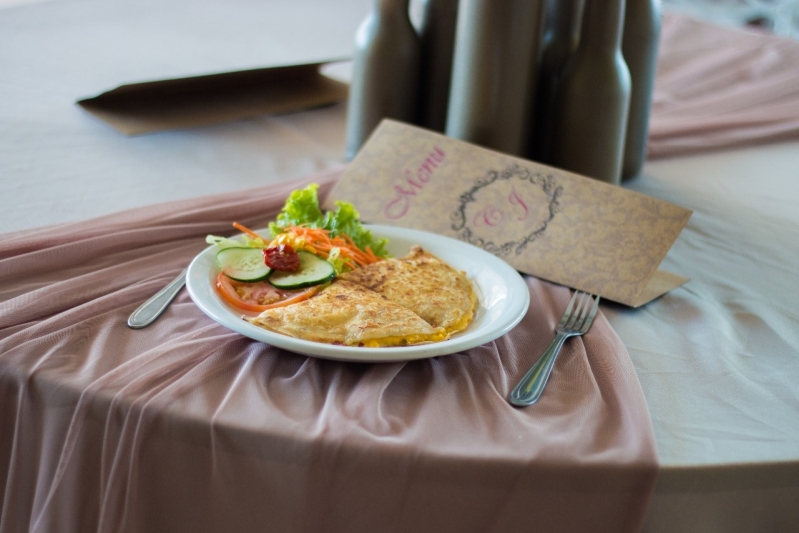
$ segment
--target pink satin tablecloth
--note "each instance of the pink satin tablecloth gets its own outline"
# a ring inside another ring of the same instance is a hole
[[[156,324],[142,330],[129,330],[125,321],[134,308],[176,275],[205,245],[205,234],[229,232],[232,219],[254,226],[272,219],[290,191],[314,179],[326,191],[340,173],[333,172],[254,190],[157,205],[88,221],[3,235],[0,250],[0,531],[171,531],[461,531],[465,532],[550,531],[640,531],[657,475],[656,451],[647,407],[626,350],[601,313],[587,336],[567,343],[542,399],[532,407],[517,410],[506,402],[507,393],[552,340],[553,329],[570,296],[568,289],[527,277],[532,304],[521,324],[502,338],[462,353],[409,363],[355,364],[315,359],[283,351],[232,332],[203,315],[184,291]]]
[[[664,16],[649,129],[648,157],[655,158],[799,138],[799,42],[750,29],[742,29],[719,26],[666,12]]]

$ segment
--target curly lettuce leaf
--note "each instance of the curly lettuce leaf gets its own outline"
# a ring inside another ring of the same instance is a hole
[[[350,202],[336,201],[337,210],[333,211],[328,211],[325,216],[322,227],[331,231],[333,236],[344,234],[348,235],[361,250],[365,250],[368,246],[378,257],[387,257],[388,254],[386,249],[387,239],[383,238],[375,238],[370,231],[365,228],[360,221],[359,217],[359,213]]]
[[[320,228],[324,219],[324,215],[319,207],[318,196],[318,184],[310,184],[304,189],[299,189],[292,192],[287,199],[281,213],[277,216],[276,221],[270,224],[270,229],[274,237],[281,232],[280,228],[295,225],[308,225],[309,227]]]
[[[311,184],[304,189],[293,191],[287,199],[283,209],[276,219],[269,227],[273,236],[277,236],[286,227],[304,225],[309,227],[329,230],[334,237],[343,234],[348,235],[358,247],[364,250],[368,246],[379,257],[389,257],[386,247],[387,239],[374,237],[370,231],[364,228],[359,218],[359,213],[350,202],[336,201],[336,210],[323,213],[319,205],[318,196],[318,184]]]

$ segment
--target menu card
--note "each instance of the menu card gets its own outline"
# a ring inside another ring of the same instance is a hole
[[[685,283],[689,279],[657,269],[691,215],[690,210],[655,198],[566,171],[497,152],[393,120],[382,121],[325,200],[324,208],[332,209],[338,200],[353,202],[366,222],[425,230],[465,241],[499,256],[522,272],[636,308]]]
[[[325,63],[309,63],[213,74],[200,76],[125,84],[93,97],[81,99],[76,103],[90,113],[126,135],[137,135],[155,132],[211,125],[265,115],[272,115],[297,111],[335,103],[347,99],[348,85],[325,75],[319,71]]]

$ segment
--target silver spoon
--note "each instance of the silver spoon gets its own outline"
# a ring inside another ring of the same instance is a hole
[[[184,269],[175,279],[145,302],[130,315],[127,324],[130,328],[139,329],[146,327],[156,320],[168,306],[177,295],[184,285],[185,281],[186,270]]]

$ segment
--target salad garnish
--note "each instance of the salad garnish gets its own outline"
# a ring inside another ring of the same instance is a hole
[[[206,242],[218,246],[217,262],[222,270],[215,285],[223,299],[241,309],[253,311],[290,304],[309,297],[331,281],[334,276],[388,258],[387,239],[374,237],[361,223],[358,212],[350,202],[337,201],[335,210],[323,212],[318,204],[318,184],[311,184],[303,189],[292,191],[275,221],[269,224],[270,236],[265,237],[236,222],[232,225],[243,233],[243,237],[233,239],[212,235],[206,236]],[[222,253],[229,248],[253,250],[250,255],[243,252]],[[256,255],[256,248],[264,259],[253,261]]]

